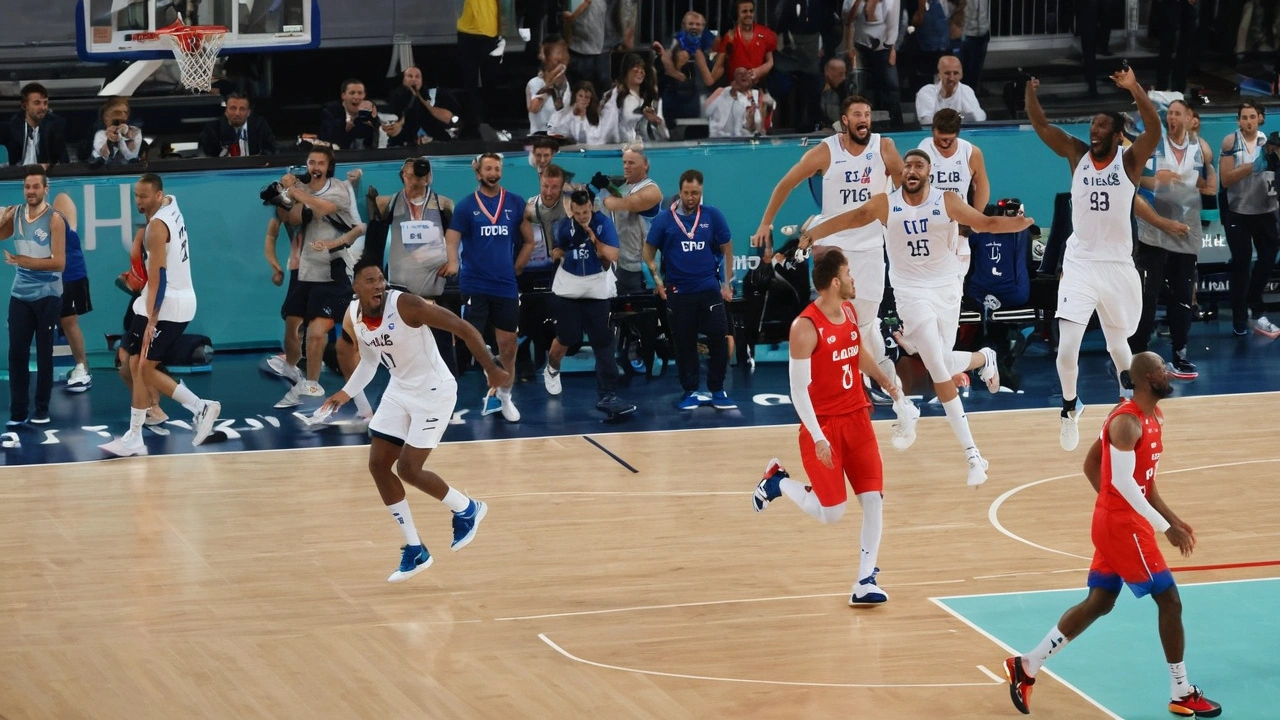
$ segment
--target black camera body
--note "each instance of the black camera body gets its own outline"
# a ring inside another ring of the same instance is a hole
[[[301,183],[306,184],[311,182],[312,178],[310,171],[305,165],[300,165],[298,166],[292,166],[288,168],[288,174],[292,175]]]
[[[286,195],[285,190],[279,181],[275,181],[260,189],[260,197],[264,206],[274,206],[287,210],[291,208],[293,204],[293,200]]]
[[[430,160],[426,157],[418,157],[413,160],[412,167],[412,171],[415,176],[421,178],[428,176],[431,172],[431,165]]]
[[[1003,198],[994,203],[987,206],[985,214],[989,216],[993,216],[1016,217],[1023,214],[1023,208],[1021,200],[1017,198]]]

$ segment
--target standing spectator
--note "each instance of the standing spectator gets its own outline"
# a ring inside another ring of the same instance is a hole
[[[610,193],[601,200],[602,206],[611,213],[619,238],[619,256],[616,262],[617,291],[619,295],[641,294],[646,288],[643,272],[644,247],[652,222],[658,215],[663,198],[660,188],[649,176],[650,164],[642,144],[631,144],[623,148],[622,157],[624,185],[620,188],[614,188],[605,182],[603,187],[597,184],[597,188]]]
[[[89,372],[84,339],[78,318],[92,311],[92,304],[85,260],[77,227],[77,208],[68,193],[58,193],[53,204],[54,208],[62,217],[66,227],[65,236],[65,263],[62,275],[63,286],[60,319],[59,323],[75,363],[66,380],[66,391],[77,393],[87,391],[92,386],[92,378]]]
[[[100,111],[100,120],[95,126],[95,132],[88,136],[80,149],[80,161],[95,165],[123,165],[138,161],[145,154],[146,144],[142,136],[140,128],[136,123],[130,124],[130,108],[129,99],[125,97],[112,97],[105,102]]]
[[[662,114],[662,104],[658,94],[652,66],[638,53],[629,53],[624,57],[618,82],[603,98],[602,104],[611,106],[610,115],[616,122],[614,137],[616,142],[628,143],[636,141],[665,141],[670,137]]]
[[[394,122],[382,125],[388,136],[388,147],[416,146],[435,141],[447,141],[451,139],[449,131],[457,122],[459,107],[451,94],[446,90],[437,86],[425,87],[423,74],[419,68],[411,66],[404,70],[401,85],[390,93],[388,104],[399,116]]]
[[[485,122],[484,93],[492,87],[497,62],[495,57],[501,57],[505,43],[501,40],[502,18],[498,0],[464,0],[463,11],[457,22],[457,51],[459,63],[461,67],[464,104],[462,135],[467,138],[479,138],[479,125]]]
[[[729,78],[734,78],[737,68],[747,69],[752,88],[762,82],[774,66],[774,55],[778,46],[777,36],[771,29],[755,23],[755,0],[735,0],[737,23],[732,29],[721,36],[716,45],[717,56],[708,77],[703,80],[708,87],[714,86],[727,72]]]
[[[532,232],[534,248],[525,274],[536,268],[554,271],[555,229],[559,222],[569,215],[568,197],[564,193],[566,173],[560,166],[549,163],[539,173],[539,193],[527,202],[525,210],[525,218],[530,224]]]
[[[1245,101],[1238,106],[1238,130],[1224,138],[1221,145],[1220,171],[1222,188],[1220,211],[1231,256],[1230,293],[1234,334],[1241,336],[1248,335],[1248,313],[1253,312],[1255,332],[1270,338],[1280,337],[1280,329],[1265,317],[1262,294],[1276,261],[1277,249],[1280,245],[1280,230],[1277,226],[1277,200],[1271,188],[1276,179],[1267,169],[1265,137],[1258,129],[1265,116],[1255,103]],[[1255,248],[1257,259],[1250,274],[1250,265]]]
[[[548,130],[550,134],[571,139],[578,143],[589,145],[609,144],[615,142],[616,121],[612,116],[611,107],[600,103],[594,87],[589,81],[581,81],[573,87],[573,104],[556,113],[550,121]]]
[[[1159,7],[1156,11],[1160,17],[1159,36],[1159,59],[1156,76],[1156,89],[1183,92],[1186,88],[1188,70],[1193,64],[1197,41],[1196,33],[1201,5],[1197,0],[1157,0]]]
[[[260,116],[251,114],[251,103],[243,93],[233,92],[227,95],[225,102],[224,117],[210,122],[203,127],[199,140],[201,151],[208,157],[273,155],[277,153],[276,139],[266,120]]]
[[[910,89],[917,89],[928,84],[931,75],[928,71],[936,66],[940,58],[951,51],[951,18],[953,10],[948,0],[920,0],[911,22],[916,29],[908,42],[915,45],[917,52],[912,53],[907,74]]]
[[[749,69],[739,67],[735,72],[730,87],[717,89],[707,100],[707,115],[709,122],[709,135],[713,138],[736,137],[748,137],[766,134],[773,100],[760,89],[753,89]]]
[[[567,74],[569,58],[568,46],[562,41],[557,39],[543,43],[541,57],[543,65],[537,76],[531,79],[526,86],[526,106],[530,126],[529,133],[546,132],[553,115],[571,104],[572,100]]]
[[[610,57],[605,44],[606,25],[608,13],[608,0],[582,0],[575,10],[564,14],[566,24],[568,28],[570,59],[568,73],[576,88],[583,81],[590,82],[596,88],[607,88],[611,83]]]
[[[1098,97],[1097,80],[1098,73],[1096,59],[1097,54],[1110,55],[1109,43],[1115,7],[1114,0],[1076,0],[1076,33],[1080,38],[1084,72],[1089,97]]]
[[[795,86],[779,72],[775,72],[775,79],[771,86],[772,93],[780,102],[783,108],[794,107],[796,113],[787,115],[793,122],[788,124],[797,128],[811,128],[815,122],[815,111],[823,83],[822,69],[825,60],[834,54],[833,50],[840,42],[840,3],[832,0],[778,0],[771,16],[782,47],[776,55],[780,68],[797,81]],[[794,104],[787,102],[793,90],[796,94]]]
[[[21,88],[21,110],[11,118],[7,127],[7,137],[4,143],[8,153],[10,165],[19,166],[36,164],[49,165],[69,162],[65,136],[65,123],[62,118],[49,111],[48,94],[46,88],[38,83],[28,83]]]
[[[732,300],[733,255],[729,226],[722,213],[714,207],[702,205],[703,174],[696,170],[687,170],[681,175],[679,200],[666,213],[660,213],[651,226],[644,250],[645,261],[654,279],[656,294],[666,301],[670,317],[670,329],[683,395],[678,405],[679,410],[691,410],[704,403],[699,391],[698,334],[705,334],[709,353],[707,386],[711,393],[711,403],[716,409],[729,410],[738,407],[723,389],[729,362],[726,303]],[[664,273],[660,274],[656,259],[661,251]]]
[[[655,40],[653,47],[656,59],[662,69],[659,85],[664,106],[664,116],[672,127],[675,120],[698,118],[702,116],[702,101],[706,94],[704,79],[710,75],[707,57],[714,47],[715,37],[706,27],[706,20],[700,13],[688,11],[682,21],[682,28],[668,49]]]
[[[856,52],[862,67],[867,71],[868,91],[876,107],[888,110],[892,127],[899,127],[903,124],[898,76],[896,43],[898,39],[900,8],[899,0],[881,0],[877,2],[856,2],[846,21],[850,44],[848,54],[852,56]]]
[[[10,416],[7,427],[18,426],[28,421],[31,343],[34,335],[37,348],[37,374],[34,412],[30,417],[31,423],[42,424],[50,423],[49,406],[52,392],[54,331],[60,314],[62,289],[61,274],[65,265],[65,220],[47,202],[48,183],[44,169],[37,164],[24,167],[23,189],[25,204],[7,208],[0,217],[0,239],[14,238],[14,252],[4,251],[5,263],[17,268],[12,287],[8,318],[9,338]]]
[[[379,146],[379,138],[376,108],[367,103],[365,85],[358,79],[346,79],[341,86],[341,99],[325,105],[322,110],[322,118],[319,139],[329,143],[336,149],[372,149]]]
[[[971,86],[981,93],[981,79],[990,38],[991,0],[967,0],[964,12],[963,36],[960,49],[960,56],[964,77],[968,78]]]
[[[963,72],[961,61],[953,55],[945,55],[937,61],[938,82],[922,87],[916,95],[916,112],[919,122],[923,125],[931,124],[934,115],[938,110],[946,108],[956,110],[965,122],[981,122],[986,120],[986,113],[981,107],[972,88],[962,83]]]
[[[540,178],[552,163],[559,150],[559,144],[555,139],[548,136],[539,136],[533,140],[530,152],[530,162]],[[549,231],[546,236],[550,237]]]
[[[845,59],[834,57],[827,61],[824,70],[824,85],[818,99],[817,128],[823,130],[835,128],[841,121],[841,108],[843,99],[853,94],[850,90],[847,65]]]

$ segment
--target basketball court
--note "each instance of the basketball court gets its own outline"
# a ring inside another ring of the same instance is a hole
[[[823,527],[782,501],[755,515],[748,498],[770,455],[798,468],[794,427],[730,428],[444,443],[429,466],[492,507],[475,542],[457,555],[448,551],[449,517],[439,505],[411,494],[417,524],[437,563],[405,584],[387,585],[400,544],[365,469],[366,447],[339,447],[166,456],[16,469],[0,492],[0,649],[3,717],[360,717],[504,718],[523,717],[1015,717],[1000,666],[1010,647],[1030,648],[1083,593],[1093,494],[1078,469],[1085,453],[1061,453],[1054,409],[973,413],[973,429],[991,463],[991,479],[978,490],[965,487],[964,460],[942,418],[924,418],[915,447],[903,454],[889,449],[887,423],[877,423],[886,463],[886,514],[879,583],[892,597],[885,607],[850,609],[860,513]],[[1274,394],[1169,399],[1161,482],[1165,498],[1197,531],[1199,545],[1193,558],[1169,558],[1184,589],[1190,675],[1234,717],[1264,717],[1280,703],[1280,681],[1267,669],[1280,628],[1276,619],[1280,453],[1270,452],[1270,428],[1253,420],[1274,407]],[[1052,661],[1032,700],[1035,718],[1162,717],[1168,687],[1151,604],[1124,593],[1113,612]],[[1095,406],[1082,418],[1082,437],[1095,435],[1107,408]]]

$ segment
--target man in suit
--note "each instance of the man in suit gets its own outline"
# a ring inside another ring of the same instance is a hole
[[[276,140],[265,118],[252,114],[249,100],[243,93],[233,92],[226,96],[224,117],[206,124],[201,131],[199,142],[202,153],[208,157],[268,155],[277,153]]]
[[[15,114],[8,123],[4,144],[7,149],[10,165],[18,166],[40,164],[46,167],[52,164],[69,162],[65,136],[65,124],[63,119],[49,111],[48,93],[45,87],[38,83],[29,83],[21,89],[21,112]]]

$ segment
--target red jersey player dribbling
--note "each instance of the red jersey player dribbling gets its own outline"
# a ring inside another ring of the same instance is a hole
[[[846,257],[840,249],[832,249],[814,261],[813,279],[819,295],[791,325],[789,370],[792,402],[802,423],[799,433],[800,452],[810,486],[793,479],[776,459],[771,460],[753,495],[753,505],[759,513],[773,500],[785,495],[818,522],[831,523],[843,517],[847,500],[846,477],[863,509],[859,571],[849,602],[852,606],[885,603],[888,595],[876,585],[876,563],[882,527],[883,479],[881,456],[870,418],[869,404],[861,385],[864,372],[898,399],[902,394],[868,353],[862,353],[857,315],[850,301],[856,293]]]

